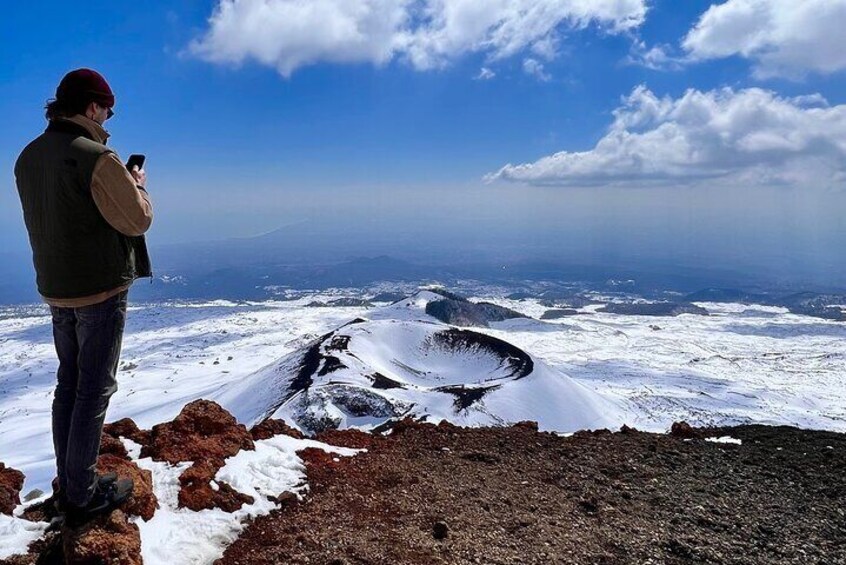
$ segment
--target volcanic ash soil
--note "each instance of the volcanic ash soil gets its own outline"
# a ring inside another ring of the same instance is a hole
[[[405,422],[386,438],[367,438],[368,451],[351,458],[337,458],[316,449],[303,450],[311,492],[303,502],[294,502],[254,521],[217,564],[321,563],[326,564],[531,564],[820,563],[846,563],[846,435],[781,427],[749,426],[704,430],[677,425],[676,434],[659,435],[635,431],[579,433],[569,437],[539,432],[530,422],[507,428],[466,428]],[[335,432],[334,442],[356,446],[364,437]],[[728,436],[743,444],[709,442],[703,438]]]

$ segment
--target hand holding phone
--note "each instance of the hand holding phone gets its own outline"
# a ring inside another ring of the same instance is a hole
[[[146,174],[143,169],[146,157],[140,154],[132,154],[126,164],[126,166],[132,176],[141,187],[145,187],[146,183]]]
[[[131,154],[126,164],[127,169],[131,172],[136,165],[140,171],[143,168],[146,158],[145,155],[139,154]]]

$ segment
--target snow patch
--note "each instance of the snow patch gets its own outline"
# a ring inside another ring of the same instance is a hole
[[[266,440],[255,441],[255,450],[242,450],[236,455],[225,460],[225,464],[215,476],[215,480],[228,482],[235,490],[254,497],[254,503],[244,506],[231,514],[219,509],[195,511],[178,507],[179,477],[193,463],[183,462],[175,465],[146,458],[136,460],[138,467],[152,471],[154,492],[158,498],[159,507],[148,523],[136,516],[130,520],[139,526],[142,543],[142,557],[146,565],[199,565],[211,563],[222,556],[227,546],[233,542],[245,527],[248,520],[268,513],[280,505],[268,499],[290,490],[300,496],[307,490],[305,466],[295,452],[312,446],[341,456],[351,456],[364,450],[341,448],[311,440],[299,440],[282,434]]]
[[[706,438],[705,441],[714,443],[725,444],[731,444],[740,445],[742,444],[742,440],[735,438],[730,437],[732,436],[723,436],[721,437],[714,437]]]
[[[17,554],[25,554],[30,543],[42,537],[48,524],[41,522],[37,523],[22,519],[16,516],[9,516],[4,514],[0,514],[0,559],[4,559]],[[22,505],[17,508],[22,510]]]

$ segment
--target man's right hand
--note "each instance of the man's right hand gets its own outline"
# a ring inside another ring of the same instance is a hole
[[[142,187],[146,187],[146,173],[143,169],[139,169],[137,165],[135,165],[130,172],[133,177],[136,181],[136,183]]]

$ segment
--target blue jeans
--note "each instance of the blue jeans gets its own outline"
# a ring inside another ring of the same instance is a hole
[[[96,480],[96,467],[104,421],[110,398],[117,389],[116,373],[119,360],[125,323],[128,291],[124,291],[98,304],[76,308],[51,307],[54,342],[59,361],[56,387],[52,407],[52,430],[59,485],[70,503],[84,507],[93,496]]]

